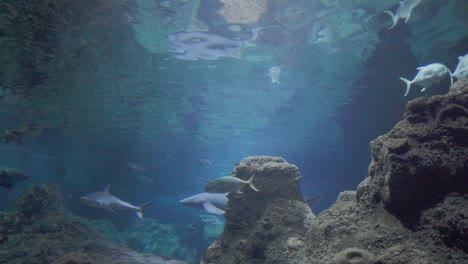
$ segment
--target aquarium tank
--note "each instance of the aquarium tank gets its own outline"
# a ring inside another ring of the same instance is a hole
[[[0,11],[0,264],[133,263],[211,264],[308,263],[468,263],[468,81],[468,0],[53,0],[1,0]]]

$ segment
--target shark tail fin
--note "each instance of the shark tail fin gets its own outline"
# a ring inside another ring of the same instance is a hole
[[[255,175],[252,175],[247,182],[247,183],[254,191],[258,192],[259,190],[254,186],[253,181]]]
[[[406,86],[406,91],[404,95],[405,96],[407,96],[410,90],[412,82],[404,78],[400,77],[399,78],[399,79],[406,83],[407,87]]]
[[[311,198],[305,200],[304,202],[311,208],[312,208],[315,203],[323,197],[320,195],[316,195],[318,196],[315,196]]]
[[[137,207],[140,209],[137,211],[136,212],[136,216],[137,214],[138,218],[143,219],[143,210],[147,207],[148,207],[154,203],[154,201],[151,201],[147,202]]]
[[[387,30],[389,30],[396,26],[398,22],[398,17],[391,11],[385,11],[384,13],[388,14],[392,19],[393,23],[391,27]]]

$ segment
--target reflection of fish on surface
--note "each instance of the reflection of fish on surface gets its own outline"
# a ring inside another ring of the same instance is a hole
[[[468,79],[468,54],[466,54],[466,55],[458,57],[459,63],[458,63],[456,68],[452,75],[454,77],[458,80],[464,79]]]
[[[280,84],[281,67],[279,66],[271,66],[268,71],[268,76],[270,77],[271,83],[276,84]]]
[[[412,10],[422,1],[420,0],[404,0],[400,2],[396,12],[393,15],[393,12],[389,11],[385,11],[385,13],[389,15],[392,19],[393,23],[391,27],[388,29],[391,29],[396,26],[400,18],[401,19],[405,19],[405,24],[409,21],[411,14]]]
[[[29,179],[31,177],[22,172],[17,170],[1,166],[0,167],[0,186],[7,188],[11,188],[17,183],[25,181]]]
[[[94,207],[103,208],[111,211],[117,214],[115,210],[135,211],[137,216],[141,219],[143,218],[143,210],[147,207],[151,205],[153,201],[148,202],[143,204],[139,206],[135,206],[118,198],[110,193],[110,186],[108,183],[104,189],[105,190],[91,193],[84,196],[79,199],[85,204]]]
[[[180,203],[191,207],[198,208],[204,208],[207,212],[219,215],[224,214],[228,201],[227,197],[228,193],[208,193],[204,192],[188,197],[184,199],[180,200]]]
[[[179,32],[168,35],[168,38],[171,43],[171,51],[176,53],[176,58],[183,60],[196,60],[200,59],[207,60],[216,60],[222,57],[241,58],[243,48],[251,41],[256,39],[260,30],[271,26],[252,28],[252,37],[246,40],[237,40],[228,38],[223,36],[208,32],[200,31]]]
[[[411,88],[412,84],[417,84],[423,87],[421,92],[423,92],[430,86],[440,81],[447,75],[449,75],[451,80],[451,85],[453,82],[452,75],[449,69],[444,65],[440,63],[434,63],[423,66],[417,68],[418,72],[412,81],[410,81],[404,78],[400,77],[400,81],[401,80],[406,83],[407,87],[404,96],[407,96]]]
[[[254,175],[253,175],[246,181],[238,178],[234,176],[230,175],[231,176],[226,176],[215,179],[209,182],[208,183],[205,188],[205,192],[214,193],[229,193],[234,192],[241,193],[241,189],[247,184],[252,189],[258,193],[258,189],[253,184]]]

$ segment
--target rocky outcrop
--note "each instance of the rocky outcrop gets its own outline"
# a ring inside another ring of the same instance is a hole
[[[274,259],[279,263],[287,263],[289,257],[283,253],[286,251],[296,251],[304,242],[301,238],[312,223],[314,217],[309,207],[303,202],[299,187],[299,183],[301,176],[297,167],[288,163],[283,158],[267,157],[250,157],[241,161],[234,169],[233,173],[238,177],[245,180],[255,174],[254,183],[259,189],[258,193],[246,187],[241,195],[235,194],[229,194],[229,208],[226,212],[225,216],[227,220],[224,231],[219,240],[210,246],[206,255],[204,263],[263,263],[268,260]]]
[[[405,118],[388,133],[371,142],[372,160],[369,169],[369,175],[358,187],[356,191],[345,191],[340,194],[335,204],[314,219],[304,205],[297,184],[301,176],[296,167],[287,163],[280,158],[256,157],[247,158],[236,166],[233,173],[246,180],[252,173],[256,175],[255,184],[260,190],[259,194],[248,189],[240,196],[231,198],[226,213],[226,227],[220,239],[209,248],[204,259],[205,264],[255,263],[336,264],[350,263],[399,264],[419,264],[434,263],[457,264],[468,263],[468,134],[468,81],[460,81],[454,84],[447,95],[419,98],[408,103]]]
[[[371,143],[372,160],[369,170],[369,176],[363,184],[358,189],[358,199],[369,204],[383,202],[387,209],[398,217],[407,228],[415,228],[418,224],[422,212],[442,201],[450,192],[463,193],[468,193],[468,89],[467,82],[457,82],[447,95],[418,98],[408,103],[404,121],[400,122],[387,134],[378,138]]]
[[[144,264],[148,263],[163,264],[183,264],[187,262],[166,259],[150,254],[142,254],[121,246],[116,245],[103,237],[97,232],[93,230],[85,220],[71,215],[64,208],[56,188],[47,185],[29,187],[17,203],[12,212],[5,213],[0,216],[0,264],[41,264],[45,263],[64,264],[103,264],[107,263],[124,264]]]

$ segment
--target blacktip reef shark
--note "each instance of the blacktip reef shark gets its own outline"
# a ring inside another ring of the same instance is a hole
[[[400,77],[400,81],[401,80],[406,83],[407,87],[404,96],[407,96],[411,88],[412,84],[417,84],[423,87],[421,92],[424,92],[427,88],[433,84],[438,82],[443,79],[447,75],[449,75],[451,79],[451,86],[453,82],[452,74],[448,68],[444,65],[440,63],[432,63],[427,65],[416,68],[419,71],[412,81],[410,81],[404,78]]]
[[[411,14],[412,10],[418,5],[420,4],[421,0],[404,0],[399,3],[399,6],[394,14],[390,11],[385,11],[385,13],[389,15],[392,19],[393,23],[389,30],[396,26],[400,18],[401,19],[405,19],[405,24],[409,21]]]
[[[107,184],[103,191],[94,192],[86,195],[79,199],[85,204],[94,207],[103,208],[111,211],[117,214],[116,210],[131,211],[135,211],[138,218],[143,219],[143,210],[147,207],[151,205],[153,201],[148,202],[143,204],[139,206],[135,206],[118,198],[110,193],[110,184]]]
[[[180,203],[191,207],[198,208],[203,208],[208,212],[214,214],[220,215],[224,214],[228,201],[228,196],[227,198],[228,193],[208,193],[204,192],[186,198],[181,200],[180,199]]]

